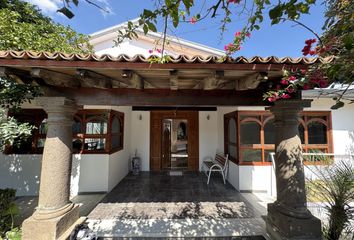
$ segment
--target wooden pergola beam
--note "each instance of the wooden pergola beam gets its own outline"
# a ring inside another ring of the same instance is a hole
[[[224,71],[212,71],[210,76],[204,79],[204,90],[209,90],[218,89],[220,84],[220,83],[224,81]]]
[[[46,69],[38,68],[33,68],[31,71],[31,76],[37,78],[41,78],[47,84],[53,86],[63,87],[72,88],[76,88],[80,87],[80,81],[73,76],[66,74]]]
[[[235,81],[235,90],[239,91],[252,89],[256,89],[262,80],[259,76],[260,74],[257,72],[255,72],[243,78],[236,80]]]
[[[262,106],[266,104],[262,101],[262,92],[258,90],[239,91],[231,90],[218,90],[220,89],[206,91],[204,90],[180,89],[177,91],[172,91],[169,89],[144,89],[144,90],[124,88],[108,89],[100,89],[84,88],[80,89],[58,88],[53,87],[47,88],[46,95],[49,96],[63,96],[75,100],[78,105],[105,105],[112,106],[116,105],[125,106],[210,106]]]
[[[104,89],[112,88],[112,78],[106,76],[95,72],[90,70],[83,69],[79,69],[75,71],[80,81],[81,85],[81,87],[95,88],[99,88]]]
[[[170,71],[170,89],[173,90],[178,90],[178,71],[174,70],[175,71]]]
[[[0,77],[10,77],[14,79],[17,83],[22,84],[28,83],[32,81],[27,78],[30,78],[29,73],[29,72],[24,70],[7,67],[0,67]]]

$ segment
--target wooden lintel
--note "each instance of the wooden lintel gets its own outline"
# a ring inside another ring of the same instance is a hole
[[[78,69],[76,72],[77,75],[80,80],[81,86],[82,87],[95,88],[99,88],[103,89],[112,88],[112,78],[106,76],[95,72],[90,70]]]
[[[262,80],[258,77],[259,75],[259,73],[257,72],[255,73],[253,73],[243,78],[242,78],[235,80],[235,90],[240,90],[238,91],[245,90],[256,89],[259,85],[261,81]]]
[[[222,82],[223,82],[224,78],[224,71],[212,71],[211,75],[208,77],[204,79],[204,90],[210,90],[217,89]]]
[[[173,90],[178,90],[178,71],[174,70],[175,71],[170,71],[170,89]]]
[[[41,78],[47,84],[53,86],[64,87],[73,88],[77,88],[80,86],[80,82],[73,76],[66,74],[50,70],[38,68],[33,68],[31,71],[31,76],[37,78]]]
[[[265,104],[262,100],[262,92],[258,90],[239,91],[231,90],[192,90],[180,89],[177,91],[172,91],[169,89],[146,89],[142,90],[125,88],[109,89],[101,89],[83,88],[79,89],[57,88],[52,87],[53,93],[50,95],[58,95],[58,93],[64,96],[75,100],[78,105],[84,105],[135,106],[262,106]]]

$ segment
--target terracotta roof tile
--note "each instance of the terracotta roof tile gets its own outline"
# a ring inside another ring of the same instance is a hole
[[[53,53],[45,52],[21,51],[0,51],[0,59],[20,59],[29,60],[27,59],[46,60],[71,61],[93,61],[102,62],[106,61],[119,62],[135,62],[146,63],[150,60],[142,55],[136,55],[132,57],[125,55],[114,56],[106,54],[102,55],[90,54],[69,54],[57,52]],[[262,57],[256,56],[248,58],[242,56],[234,58],[226,58],[222,60],[215,56],[210,56],[205,58],[200,56],[189,57],[184,55],[181,55],[177,57],[171,57],[171,63],[206,63],[204,64],[213,63],[236,64],[303,64],[308,65],[316,63],[328,63],[333,61],[334,57],[320,58],[321,57],[311,58],[302,57],[296,58],[287,57],[279,58],[274,56],[266,57]]]

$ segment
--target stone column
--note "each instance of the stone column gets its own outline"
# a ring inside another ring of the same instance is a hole
[[[42,162],[38,206],[32,216],[24,221],[22,228],[24,240],[31,239],[42,240],[57,239],[79,219],[79,207],[69,201],[70,189],[70,181],[72,157],[72,132],[73,116],[77,109],[75,103],[71,100],[61,97],[41,97],[36,100],[37,104],[43,107],[48,115],[47,123],[48,127],[47,135],[43,153]]]
[[[268,205],[267,226],[267,230],[273,239],[321,239],[321,224],[320,220],[314,217],[307,208],[306,193],[301,141],[299,137],[298,124],[299,113],[306,107],[310,107],[312,100],[290,99],[276,102],[275,105],[269,108],[274,115],[275,119],[274,123],[276,134],[276,141],[275,146],[276,150],[275,159],[275,169],[277,194],[277,198],[275,202]]]

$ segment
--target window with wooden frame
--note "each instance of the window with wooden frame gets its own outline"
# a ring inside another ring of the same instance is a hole
[[[275,139],[274,116],[268,111],[237,111],[224,115],[224,151],[230,155],[236,155],[236,157],[230,157],[230,160],[238,164],[245,165],[270,165],[269,153],[275,151]],[[305,152],[322,152],[329,153],[332,151],[331,112],[327,111],[317,112],[306,112],[301,113],[299,120],[299,131],[304,153]],[[233,118],[237,123],[235,131],[232,127]],[[236,140],[232,142],[233,136],[237,136]]]
[[[233,113],[226,114],[224,117],[224,134],[225,138],[224,139],[225,149],[225,153],[227,153],[230,160],[234,162],[237,162],[238,158],[238,154],[237,141],[238,138],[237,133],[237,116],[234,111]]]
[[[124,113],[111,110],[98,110],[88,109],[79,111],[75,114],[72,127],[73,137],[73,153],[108,153],[110,154],[123,149],[124,129]],[[43,151],[47,130],[46,120],[47,116],[43,110],[38,110],[41,114],[37,113],[31,109],[32,110],[24,110],[13,116],[18,119],[23,119],[23,122],[28,122],[32,124],[36,127],[30,139],[18,147],[14,146],[9,147],[7,153],[18,153],[20,154],[37,153],[41,154]],[[22,114],[27,112],[30,113],[32,112],[36,114]],[[31,144],[31,148],[27,147]]]
[[[14,153],[21,154],[33,154],[42,153],[47,130],[46,125],[46,120],[47,116],[44,110],[40,109],[24,109],[14,112],[10,112],[8,116],[14,117],[18,122],[23,123],[28,123],[36,128],[32,129],[32,134],[27,139],[23,141],[19,144],[16,144],[12,146],[6,146],[5,151],[6,154],[10,154]]]

